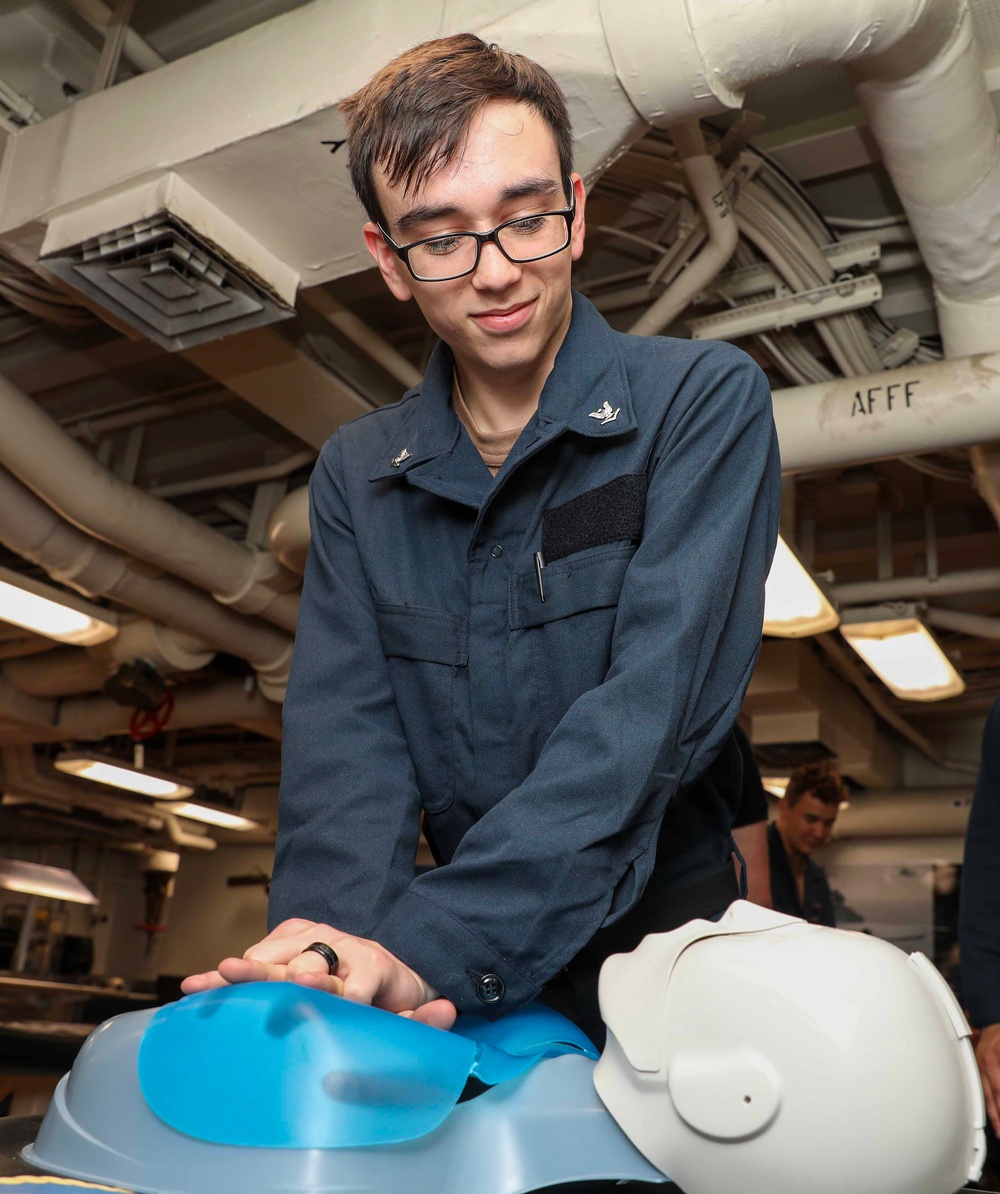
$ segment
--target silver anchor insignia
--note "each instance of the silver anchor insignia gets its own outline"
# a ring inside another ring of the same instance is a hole
[[[404,448],[399,454],[392,458],[390,462],[391,467],[397,468],[406,460],[410,458],[411,454],[408,448]]]
[[[614,421],[620,412],[620,407],[613,410],[609,402],[606,399],[602,407],[598,410],[590,413],[588,417],[599,420],[601,427]]]

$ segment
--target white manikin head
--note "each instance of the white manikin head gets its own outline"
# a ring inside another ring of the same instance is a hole
[[[738,900],[718,923],[696,920],[671,933],[648,936],[633,953],[609,957],[600,975],[600,1003],[609,1038],[593,1077],[600,1098],[636,1147],[687,1194],[951,1194],[980,1174],[985,1149],[983,1100],[966,1022],[952,993],[929,961],[866,935],[816,926]]]

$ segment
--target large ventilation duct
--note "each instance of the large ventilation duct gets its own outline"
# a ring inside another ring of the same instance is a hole
[[[272,700],[282,700],[290,666],[292,640],[288,634],[258,619],[247,617],[218,604],[207,594],[172,576],[162,575],[103,542],[99,542],[68,523],[7,472],[0,467],[0,543],[46,570],[54,579],[77,588],[87,596],[105,596],[189,634],[217,649],[246,660],[255,668],[262,693]]]
[[[434,12],[405,0],[317,0],[309,5],[94,96],[12,138],[0,172],[0,243],[29,264],[39,258],[90,300],[167,347],[180,347],[282,316],[292,307],[298,286],[310,287],[370,265],[359,234],[363,216],[350,188],[337,105],[397,51],[439,34],[467,29],[533,54],[555,70],[567,92],[577,132],[578,157],[584,174],[594,176],[645,128],[616,79],[596,0],[495,0],[489,6],[472,0],[447,0]]]

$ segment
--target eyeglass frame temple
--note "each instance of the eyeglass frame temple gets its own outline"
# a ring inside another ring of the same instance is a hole
[[[398,245],[379,222],[376,226],[393,253],[405,264],[414,280],[429,282],[455,280],[473,273],[478,266],[482,249],[486,243],[494,243],[505,258],[513,264],[527,264],[533,261],[542,260],[565,250],[572,241],[572,223],[575,218],[576,203],[574,194],[570,207],[537,213],[533,216],[520,216],[501,223],[488,232],[480,233],[471,230],[422,238],[406,245]],[[549,215],[560,215],[565,218],[567,226],[567,239],[565,244],[559,248],[539,256],[519,261],[508,254],[498,239],[499,231],[523,220]],[[408,259],[409,252],[413,249],[436,240],[447,239],[448,236],[472,236],[477,242],[476,258],[472,266],[461,273],[440,278],[424,278],[416,274]]]

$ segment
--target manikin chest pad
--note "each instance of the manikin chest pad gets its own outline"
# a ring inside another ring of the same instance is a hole
[[[595,1086],[604,1104],[643,1155],[689,1194],[715,1194],[735,1188],[779,1194],[806,1189],[812,1194],[950,1194],[982,1171],[984,1108],[968,1027],[950,988],[922,954],[909,955],[874,937],[809,924],[738,900],[717,923],[694,921],[671,933],[648,936],[633,953],[609,957],[600,974],[599,997],[609,1041],[594,1071]]]
[[[551,1009],[530,1004],[493,1023],[476,1016],[461,1016],[450,1033],[293,983],[250,983],[189,996],[158,1011],[145,1031],[138,1053],[139,1084],[150,1108],[161,1120],[181,1132],[211,1143],[279,1148],[343,1148],[414,1140],[440,1125],[458,1102],[470,1076],[489,1087],[521,1074],[543,1058],[572,1053],[597,1058],[595,1047],[576,1026]]]

